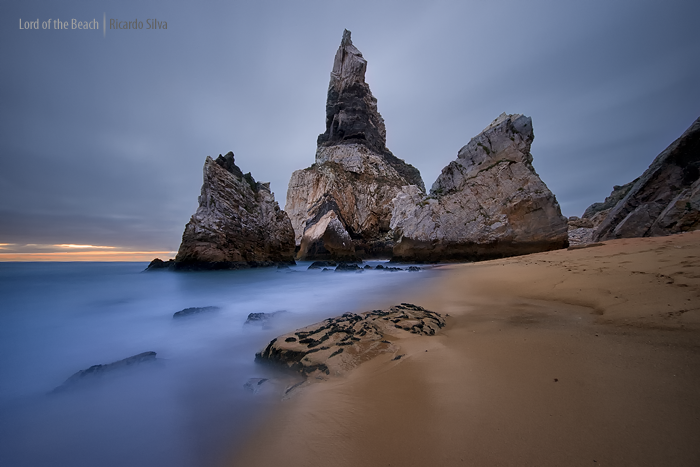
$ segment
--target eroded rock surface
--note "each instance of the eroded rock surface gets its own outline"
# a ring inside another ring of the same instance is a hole
[[[427,197],[415,186],[404,187],[395,199],[391,225],[397,241],[393,250],[395,260],[410,261],[477,260],[531,253],[568,247],[567,222],[555,197],[540,178],[533,167],[530,147],[534,137],[531,118],[521,115],[508,115],[504,113],[459,151],[457,159],[444,168]]]
[[[215,160],[207,156],[204,167],[204,177],[198,209],[186,226],[178,253],[175,260],[175,269],[232,269],[254,267],[294,262],[294,232],[288,216],[278,205],[269,189],[269,184],[256,182],[250,173],[245,174],[236,166],[233,153],[229,152],[226,156],[220,156]]]
[[[356,258],[390,257],[393,244],[389,229],[392,207],[391,201],[403,186],[412,184],[425,190],[418,170],[392,154],[386,147],[386,131],[383,119],[377,109],[377,102],[365,81],[366,61],[351,41],[350,32],[346,30],[335,58],[328,90],[326,109],[326,131],[318,137],[315,163],[309,168],[295,171],[290,178],[285,209],[289,215],[295,232],[295,241],[299,248],[299,259],[325,259],[348,260]]]
[[[256,354],[256,360],[278,364],[307,376],[314,374],[318,376],[341,374],[382,353],[398,351],[395,340],[409,333],[430,336],[435,335],[445,324],[444,318],[439,314],[411,304],[403,303],[386,310],[374,310],[358,314],[347,313],[337,318],[332,318],[281,336],[272,340],[264,350]]]
[[[598,228],[594,237],[599,240],[634,237],[661,236],[700,229],[700,117],[681,136],[655,158],[649,167],[624,196],[610,211]]]

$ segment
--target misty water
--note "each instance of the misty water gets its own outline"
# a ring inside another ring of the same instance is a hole
[[[388,272],[377,270],[341,273],[306,269],[310,263],[300,263],[287,271],[270,268],[230,271],[177,273],[168,271],[142,272],[146,263],[0,263],[0,465],[11,467],[155,466],[186,467],[216,465],[244,441],[246,435],[281,398],[277,389],[255,393],[243,387],[250,378],[277,378],[278,371],[254,361],[254,355],[276,336],[332,316],[389,306],[416,296],[438,277],[438,270]],[[107,364],[147,351],[157,351],[157,360],[115,371],[59,393],[50,393],[76,372],[100,364]],[[244,324],[249,313],[282,311],[268,325]],[[172,314],[187,307],[215,306],[220,309],[176,320]]]

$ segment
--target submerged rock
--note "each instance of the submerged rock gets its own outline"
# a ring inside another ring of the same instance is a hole
[[[210,312],[219,310],[220,308],[216,306],[208,306],[204,307],[192,307],[186,308],[173,314],[173,318],[180,318],[189,316],[205,312]]]
[[[337,266],[337,265],[336,261],[316,261],[311,264],[308,268],[309,270],[312,269],[320,269],[328,267],[333,267]]]
[[[260,390],[262,385],[268,381],[268,379],[266,378],[251,378],[244,384],[244,388],[254,393],[258,393]]]
[[[340,317],[328,319],[272,340],[264,350],[256,354],[256,360],[278,364],[307,376],[314,374],[318,376],[343,373],[355,367],[360,363],[384,352],[396,352],[399,348],[389,339],[398,338],[407,333],[430,336],[435,335],[445,324],[444,318],[439,314],[409,303],[403,303],[386,310],[374,310],[358,314],[346,313]]]
[[[268,324],[273,319],[281,313],[285,313],[287,310],[280,310],[273,312],[261,312],[249,313],[249,314],[244,324],[261,324],[264,326]]]
[[[145,271],[164,270],[172,269],[174,265],[174,260],[172,259],[166,261],[156,258],[151,261]]]
[[[698,118],[683,134],[655,158],[649,167],[615,206],[609,212],[596,231],[595,240],[636,237],[661,236],[700,229],[700,118]]]
[[[102,364],[94,365],[84,370],[78,371],[67,379],[64,383],[53,390],[53,393],[58,393],[75,387],[89,381],[94,381],[108,373],[145,363],[156,361],[156,352],[148,351],[108,364]]]
[[[418,170],[392,154],[386,147],[386,132],[384,122],[377,109],[377,102],[365,80],[366,61],[358,49],[352,44],[350,32],[346,30],[335,58],[329,85],[326,106],[326,131],[318,137],[315,163],[309,168],[295,171],[290,178],[285,209],[289,215],[295,232],[295,241],[299,248],[298,259],[320,260],[329,259],[346,261],[359,258],[390,257],[393,243],[389,230],[392,206],[391,201],[403,186],[412,184],[424,190],[423,183]]]
[[[508,115],[504,113],[459,151],[457,159],[444,168],[426,197],[417,186],[404,187],[395,199],[391,224],[396,240],[393,260],[411,262],[431,262],[447,260],[479,260],[531,253],[568,247],[567,219],[563,216],[555,197],[540,178],[533,167],[530,147],[534,137],[531,118],[521,115]]]
[[[186,226],[174,266],[176,270],[211,269],[232,269],[271,266],[281,263],[294,264],[294,232],[288,216],[278,205],[269,189],[269,183],[255,182],[250,173],[245,174],[235,165],[233,152],[229,152],[226,156],[220,156],[215,160],[207,156],[204,167],[204,177],[198,209]]]

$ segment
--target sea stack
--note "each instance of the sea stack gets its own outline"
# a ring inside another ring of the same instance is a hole
[[[540,178],[533,167],[530,149],[534,136],[531,118],[523,115],[508,115],[503,113],[485,129],[458,152],[457,159],[444,168],[427,197],[415,186],[405,187],[395,200],[391,225],[395,235],[394,261],[420,261],[479,260],[518,255],[568,247],[567,222],[555,197]]]
[[[594,236],[596,240],[602,240],[618,238],[661,236],[700,229],[700,118],[697,118],[683,134],[655,158],[649,167],[633,185],[624,196],[609,212],[598,228]]]
[[[250,173],[243,174],[234,161],[234,154],[230,152],[214,160],[207,156],[204,166],[204,179],[199,200],[199,207],[186,226],[174,266],[175,270],[210,269],[233,269],[264,266],[294,262],[294,232],[288,216],[279,206],[269,188],[269,183],[256,182]]]
[[[294,230],[299,259],[320,259],[349,260],[365,258],[391,257],[393,241],[389,231],[393,199],[405,185],[414,185],[419,193],[425,190],[418,170],[392,154],[386,146],[386,132],[384,121],[377,109],[377,102],[365,81],[366,61],[359,50],[352,44],[350,31],[345,30],[333,64],[326,102],[326,131],[318,137],[315,162],[311,167],[293,172],[289,183],[285,210],[289,214]]]

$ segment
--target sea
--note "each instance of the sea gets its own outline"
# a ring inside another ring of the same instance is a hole
[[[442,273],[437,269],[424,268],[419,272],[370,270],[343,272],[308,270],[309,262],[301,262],[287,269],[268,268],[202,272],[145,271],[146,263],[123,262],[87,263],[5,263],[0,263],[0,467],[158,467],[199,467],[220,465],[245,442],[246,437],[281,400],[284,387],[260,392],[252,381],[285,381],[274,367],[255,362],[255,353],[263,349],[273,337],[345,312],[362,312],[403,302],[428,290]],[[157,354],[156,360],[103,373],[56,391],[71,375],[96,365],[104,365],[151,350]],[[174,313],[190,307],[218,307],[189,317],[173,318]],[[278,313],[263,323],[246,323],[249,313]],[[368,261],[372,267],[386,262]]]

